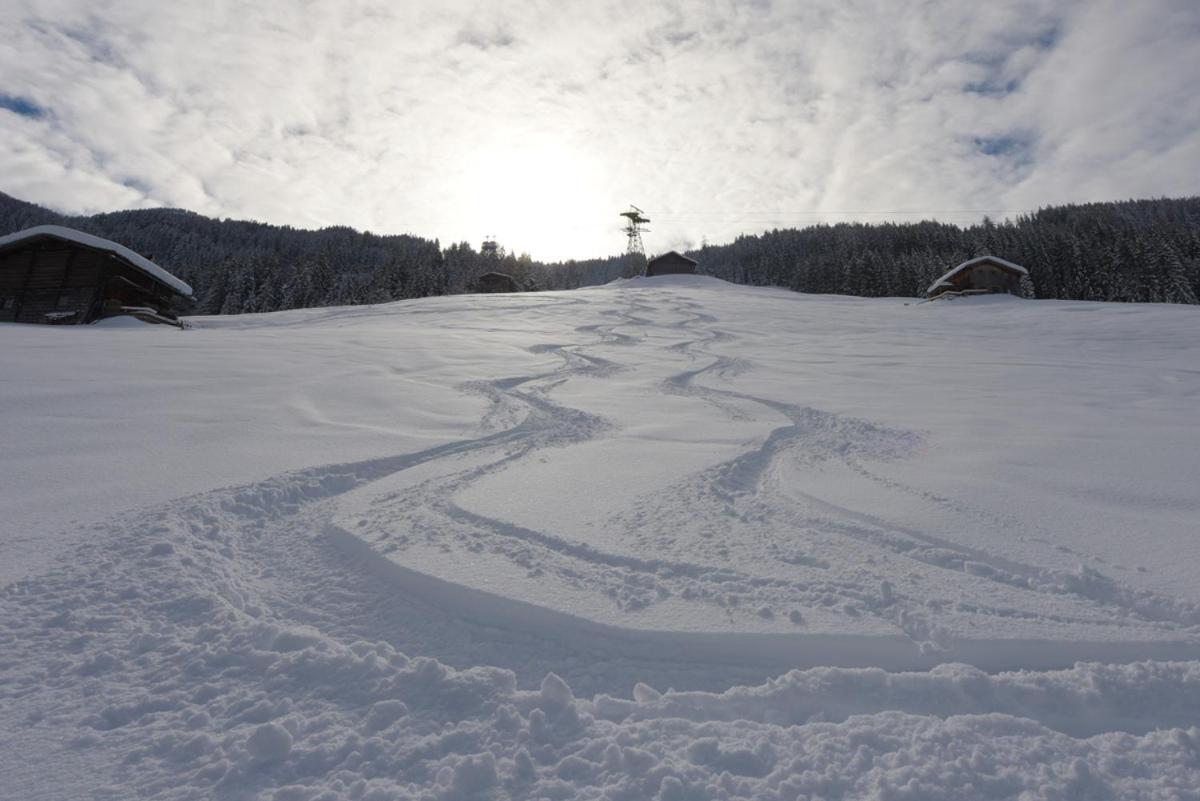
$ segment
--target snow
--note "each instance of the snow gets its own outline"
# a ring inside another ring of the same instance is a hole
[[[11,797],[291,799],[1194,798],[1200,775],[1200,592],[1197,587],[1200,451],[1200,355],[1194,309],[975,297],[941,307],[736,287],[702,276],[667,276],[572,292],[441,298],[376,306],[193,320],[191,330],[0,325],[0,412],[7,424],[0,513],[0,778]]]
[[[286,758],[290,753],[293,741],[291,733],[284,727],[277,723],[271,722],[259,725],[246,740],[246,749],[254,760],[261,763],[272,762],[277,762]]]
[[[142,329],[150,324],[131,315],[116,315],[114,316],[102,318],[91,324],[93,327],[97,327],[109,329]]]
[[[155,278],[171,287],[184,296],[191,297],[193,293],[192,287],[158,265],[124,246],[106,239],[70,228],[56,225],[40,225],[0,237],[0,248],[13,243],[39,236],[50,236],[120,256],[137,269]]]
[[[1022,276],[1027,276],[1028,272],[1024,267],[1000,258],[992,256],[983,256],[966,261],[951,269],[931,284],[926,292],[931,292],[938,287],[951,285],[950,279],[962,271],[982,263],[989,263],[997,265]]]

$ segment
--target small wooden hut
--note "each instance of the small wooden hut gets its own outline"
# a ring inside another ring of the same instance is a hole
[[[110,316],[131,315],[149,322],[180,324],[173,308],[178,302],[191,299],[193,288],[151,261],[117,243],[62,226],[47,225],[27,229],[0,238],[0,322],[86,324]]]
[[[938,278],[927,290],[927,297],[932,298],[948,293],[981,293],[1007,293],[1021,295],[1021,279],[1029,274],[1027,270],[1016,264],[994,256],[983,256],[962,263]]]
[[[675,251],[669,251],[648,261],[645,274],[648,277],[677,274],[695,274],[698,262]]]
[[[509,293],[518,292],[520,288],[514,278],[508,274],[493,271],[485,273],[479,276],[475,283],[475,291],[479,293]]]

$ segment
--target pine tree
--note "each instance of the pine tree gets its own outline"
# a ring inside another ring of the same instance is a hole
[[[214,276],[207,286],[196,307],[195,313],[201,315],[212,315],[222,313],[229,287],[229,272],[224,269],[214,270]]]

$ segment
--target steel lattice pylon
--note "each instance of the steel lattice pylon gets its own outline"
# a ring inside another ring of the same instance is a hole
[[[626,256],[640,255],[645,258],[645,251],[641,233],[650,229],[644,229],[640,226],[651,221],[645,217],[641,209],[631,204],[630,210],[619,214],[627,219],[627,223],[624,229],[628,242]]]

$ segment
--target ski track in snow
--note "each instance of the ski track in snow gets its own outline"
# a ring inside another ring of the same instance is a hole
[[[837,476],[1001,530],[1015,523],[884,474],[923,446],[925,435],[733,389],[755,363],[718,352],[739,337],[679,291],[620,290],[605,322],[576,326],[579,341],[540,343],[529,350],[559,362],[547,370],[462,385],[488,402],[476,436],[411,453],[285,473],[262,482],[196,495],[90,527],[86,543],[56,570],[0,589],[0,773],[13,797],[176,798],[858,798],[1193,798],[1200,775],[1200,662],[1071,665],[1078,659],[1195,658],[1199,608],[1185,599],[1132,588],[1090,567],[1071,572],[1026,563],[914,529],[802,489],[805,470]],[[457,499],[469,489],[556,451],[601,441],[619,429],[612,420],[559,401],[555,391],[572,381],[611,381],[637,368],[620,354],[651,347],[695,364],[662,380],[660,393],[708,405],[728,421],[776,420],[774,427],[734,456],[635,499],[605,522],[617,535],[592,544],[490,516]],[[476,556],[535,587],[548,580],[613,610],[607,621],[541,606],[489,586],[463,586],[422,568],[431,555],[464,564]],[[703,632],[640,630],[637,615],[674,601],[703,609],[725,624]],[[1015,620],[1072,633],[1060,639],[970,640],[965,627]],[[912,674],[894,671],[972,660],[989,670],[1031,666],[1058,671],[1005,673],[954,664]],[[927,594],[893,582],[900,574],[917,576]],[[783,629],[742,631],[746,619]],[[57,786],[45,779],[62,759]]]
[[[714,606],[715,613],[729,615],[739,606],[762,618],[787,617],[800,629],[813,607],[849,617],[875,619],[911,640],[933,665],[953,655],[993,667],[1035,663],[1044,667],[1069,664],[1079,658],[1145,653],[1147,649],[1091,649],[1078,642],[1027,644],[1004,655],[1005,646],[959,647],[956,654],[938,619],[952,614],[1097,628],[1099,640],[1111,640],[1113,627],[1136,625],[1135,641],[1150,635],[1182,643],[1159,651],[1160,655],[1196,656],[1194,629],[1200,618],[1196,604],[1151,593],[1132,591],[1089,567],[1072,574],[1022,564],[865,515],[805,493],[776,475],[781,462],[834,463],[888,491],[909,491],[901,483],[876,477],[863,462],[900,460],[921,445],[921,435],[730,390],[699,385],[696,380],[710,375],[727,380],[754,368],[750,362],[709,353],[708,346],[737,339],[689,301],[654,304],[629,299],[627,311],[612,311],[616,323],[576,329],[620,346],[641,342],[655,327],[694,336],[667,348],[708,364],[666,378],[663,391],[700,398],[734,419],[746,417],[738,403],[756,404],[790,421],[747,452],[686,480],[669,494],[688,498],[689,515],[659,497],[639,500],[637,512],[615,521],[628,532],[638,532],[639,553],[670,554],[674,549],[670,533],[682,519],[689,529],[737,518],[778,549],[778,530],[816,531],[819,537],[854,541],[856,560],[892,555],[965,590],[946,599],[912,596],[895,590],[884,572],[865,581],[859,564],[852,578],[830,573],[821,554],[780,553],[777,559],[811,574],[803,580],[736,570],[725,540],[711,549],[687,539],[678,559],[616,553],[472,512],[455,503],[454,496],[487,475],[536,456],[541,449],[584,443],[604,434],[609,427],[603,420],[552,402],[553,388],[576,376],[604,377],[621,371],[622,364],[585,353],[589,343],[538,346],[562,359],[561,367],[545,374],[515,377],[472,386],[493,401],[485,427],[522,418],[497,440],[477,439],[470,448],[500,450],[503,456],[373,500],[351,532],[398,560],[420,530],[432,546],[448,552],[456,545],[466,553],[500,555],[536,581],[549,572],[576,590],[608,596],[618,610],[632,613],[673,597]],[[880,638],[868,661],[900,668],[922,664],[895,639]],[[826,648],[822,658],[857,663],[863,655],[840,657]],[[708,559],[698,563],[682,558],[698,547]],[[781,670],[798,659],[791,651],[772,667]],[[744,640],[729,649],[743,654],[758,644]],[[988,585],[979,600],[966,600],[980,584]],[[614,334],[617,326],[640,331],[640,336]],[[986,516],[958,505],[956,510],[982,519]],[[653,318],[677,318],[656,327]]]

